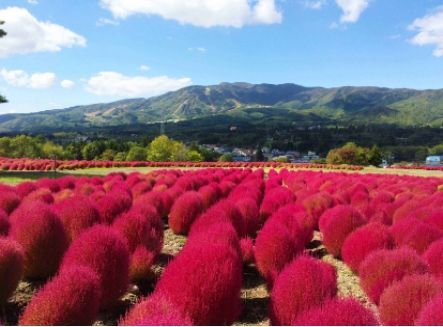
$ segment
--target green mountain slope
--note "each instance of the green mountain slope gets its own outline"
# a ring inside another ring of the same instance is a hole
[[[26,114],[14,114],[0,115],[0,132],[9,132],[32,131],[46,129],[54,130],[156,123],[162,121],[180,121],[221,115],[258,122],[266,119],[291,121],[295,124],[301,123],[308,124],[314,123],[323,125],[332,124],[393,124],[401,126],[443,126],[443,90],[430,90],[394,89],[371,87],[345,87],[335,88],[305,87],[294,84],[273,85],[269,84],[223,83],[215,86],[192,86],[153,98],[124,100],[107,104],[98,104]]]

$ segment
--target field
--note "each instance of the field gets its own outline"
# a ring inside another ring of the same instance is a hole
[[[44,325],[215,325],[376,325],[443,324],[443,191],[443,177],[440,171],[361,169],[347,171],[308,169],[289,170],[284,167],[228,168],[93,167],[88,169],[64,170],[60,172],[2,171],[0,175],[0,220],[0,284],[1,320],[3,324]]]

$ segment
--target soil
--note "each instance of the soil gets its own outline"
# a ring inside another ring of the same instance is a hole
[[[127,293],[112,311],[100,313],[94,325],[98,326],[107,325],[117,325],[118,321],[127,310],[142,298],[148,296],[153,290],[157,281],[166,266],[183,247],[187,237],[175,235],[166,225],[163,250],[156,265],[152,269],[153,274],[148,281],[131,286]],[[268,309],[269,301],[269,294],[265,282],[253,264],[244,266],[244,285],[241,291],[241,296],[244,305],[242,313],[234,324],[239,326],[244,325],[269,325]],[[308,247],[308,253],[333,265],[337,269],[338,283],[338,297],[353,297],[377,313],[376,307],[370,302],[360,286],[358,277],[341,261],[328,254],[321,242],[321,233],[316,233],[314,238]],[[6,320],[2,319],[7,325],[16,325],[20,314],[35,293],[45,282],[23,280],[19,285],[16,291],[5,306]]]

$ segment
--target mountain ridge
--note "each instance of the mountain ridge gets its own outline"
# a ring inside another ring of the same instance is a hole
[[[173,122],[220,115],[224,115],[257,121],[267,117],[271,119],[293,119],[294,124],[312,123],[331,124],[392,124],[402,126],[443,126],[443,89],[419,90],[406,88],[366,87],[358,87],[348,86],[328,88],[322,87],[307,87],[293,83],[275,84],[253,84],[241,82],[231,83],[224,82],[217,85],[193,85],[155,97],[145,98],[125,99],[109,103],[101,103],[22,114],[10,114],[0,115],[0,132],[31,132],[37,129],[49,128],[53,130],[69,128],[85,128],[157,123],[164,121]]]

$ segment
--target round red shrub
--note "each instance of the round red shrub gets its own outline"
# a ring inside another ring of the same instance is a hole
[[[17,287],[19,282],[22,278],[24,267],[24,255],[22,250],[19,244],[12,240],[4,238],[0,238],[0,305],[4,304],[9,297],[10,297]]]
[[[334,267],[319,260],[306,256],[300,256],[285,268],[277,277],[270,297],[270,317],[273,325],[289,325],[296,319],[299,314],[308,309],[320,305],[325,301],[334,297],[337,291],[336,280],[336,273]]]
[[[11,213],[20,203],[20,197],[14,192],[0,192],[0,209],[1,209],[7,213]]]
[[[333,299],[327,301],[321,305],[305,311],[300,314],[291,324],[294,326],[374,326],[379,324],[373,312],[366,308],[359,302],[353,299]]]
[[[163,238],[160,237],[155,225],[155,221],[151,221],[148,217],[139,212],[131,210],[118,217],[113,224],[113,228],[119,232],[125,238],[128,248],[131,253],[140,245],[151,251],[155,256],[161,252]]]
[[[243,260],[243,262],[247,264],[255,262],[254,261],[254,246],[253,239],[249,237],[245,237],[247,238],[242,238],[240,241],[240,247]]]
[[[164,212],[165,214],[166,209],[163,202],[160,192],[151,191],[140,196],[134,201],[134,205],[151,205],[156,209],[158,214],[162,217],[165,217]]]
[[[168,222],[171,229],[176,234],[186,235],[189,231],[192,224],[198,216],[202,213],[204,209],[204,205],[202,197],[198,192],[192,191],[188,191],[180,196],[175,202],[172,207],[169,216]]]
[[[91,269],[74,265],[73,267],[66,269],[47,283],[32,299],[19,319],[19,325],[35,325],[39,326],[68,325],[91,325],[94,321],[99,309],[101,294],[98,277]]]
[[[323,243],[329,253],[335,256],[340,256],[342,246],[347,236],[357,228],[365,224],[365,220],[359,212],[351,206],[340,205],[331,209],[328,209],[322,216],[320,220],[320,230],[323,235]]]
[[[28,203],[36,201],[38,201],[42,202],[46,204],[51,204],[55,201],[54,200],[52,193],[49,189],[45,188],[40,188],[30,193],[25,197],[23,198],[22,203]]]
[[[298,238],[295,239],[284,225],[277,223],[273,223],[270,221],[260,231],[256,240],[255,253],[256,266],[261,275],[267,280],[268,286],[272,287],[274,279],[283,268],[292,261],[294,257],[302,252],[304,248],[304,244],[302,240]]]
[[[152,295],[136,304],[129,312],[119,323],[120,326],[189,326],[193,325],[191,319],[184,314],[181,310],[163,297],[156,295]]]
[[[267,192],[264,197],[260,209],[260,216],[262,221],[266,221],[268,217],[272,215],[279,208],[287,204],[292,203],[296,200],[294,193],[287,188],[280,186],[276,186]]]
[[[97,201],[96,206],[97,209],[100,214],[101,219],[102,223],[110,225],[112,224],[116,217],[128,209],[127,205],[125,202],[118,198],[113,194],[108,194]]]
[[[151,268],[155,261],[156,253],[150,250],[143,246],[138,246],[132,254],[130,258],[129,274],[130,280],[136,282],[138,281],[151,279]]]
[[[430,212],[428,216],[424,218],[424,220],[425,222],[434,226],[438,228],[442,231],[443,231],[443,209],[438,208]]]
[[[431,225],[424,223],[411,226],[409,230],[405,234],[403,240],[399,245],[403,246],[407,246],[412,248],[421,254],[429,247],[429,245],[443,237],[443,232],[439,229]]]
[[[402,249],[386,250],[381,250],[375,251],[367,256],[365,260],[361,264],[359,268],[359,273],[361,285],[368,296],[374,303],[378,304],[379,302],[380,296],[384,290],[394,282],[400,280],[407,275],[418,274],[424,274],[428,272],[428,266],[417,254],[414,250],[406,248],[400,248]]]
[[[420,312],[415,322],[415,326],[443,326],[443,295],[438,295],[426,304]]]
[[[431,299],[442,292],[443,286],[438,280],[429,275],[413,275],[404,277],[403,279],[394,283],[384,291],[380,298],[379,310],[382,323],[386,325],[413,325],[420,312]]]
[[[220,198],[221,194],[221,192],[217,185],[218,184],[213,183],[202,187],[198,190],[198,192],[201,196],[203,203],[204,208],[206,209],[210,207],[212,205]]]
[[[100,215],[98,211],[89,200],[89,199],[83,196],[73,196],[59,202],[53,206],[54,210],[61,220],[65,228],[69,241],[71,241],[77,237],[81,232],[98,223],[100,223]]]
[[[30,278],[42,279],[52,276],[57,270],[61,260],[68,246],[68,239],[62,223],[55,213],[51,210],[49,206],[39,202],[22,204],[11,217],[11,223],[10,236],[18,242],[23,248],[25,257],[24,266],[24,276]]]
[[[309,226],[313,229],[318,227],[318,222],[320,218],[325,211],[332,206],[334,201],[332,197],[328,194],[324,192],[320,192],[309,196],[305,199],[304,199],[302,203],[311,218],[312,226]]]
[[[383,249],[390,249],[395,245],[392,237],[390,234],[388,227],[380,223],[370,223],[357,229],[348,235],[343,244],[342,251],[342,256],[343,260],[353,271],[358,272],[358,269],[362,261],[373,251]]]
[[[241,217],[245,226],[246,231],[247,235],[254,236],[260,227],[259,208],[256,202],[252,198],[248,197],[244,197],[235,202],[236,207],[241,214]]]
[[[423,259],[425,260],[429,267],[430,272],[441,280],[443,281],[443,239],[432,243],[423,255]]]
[[[184,247],[188,247],[194,245],[204,246],[208,244],[214,244],[225,245],[229,246],[240,255],[241,254],[241,250],[239,242],[239,238],[233,226],[229,222],[223,221],[212,224],[210,229],[205,230],[201,232],[194,232],[189,236],[187,241]]]
[[[88,267],[94,271],[99,277],[102,295],[100,303],[102,308],[109,308],[126,292],[129,282],[129,251],[125,241],[119,233],[109,227],[98,225],[83,232],[70,246],[63,260],[61,269],[62,271],[73,266],[83,266]]]
[[[29,194],[34,191],[38,188],[34,183],[30,182],[24,182],[19,184],[18,184],[15,189],[18,195],[22,198],[26,197]]]
[[[173,306],[190,318],[195,325],[219,325],[232,324],[240,312],[241,307],[240,298],[240,292],[242,285],[242,261],[240,255],[229,246],[220,244],[207,244],[203,246],[198,244],[184,248],[174,260],[169,263],[158,283],[155,292],[170,301]]]

